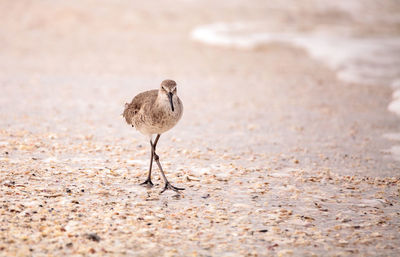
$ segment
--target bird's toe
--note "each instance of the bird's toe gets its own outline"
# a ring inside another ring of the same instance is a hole
[[[150,188],[154,185],[150,179],[148,179],[142,183],[140,183],[140,185]]]
[[[164,189],[160,192],[162,193],[166,191],[167,189],[172,190],[176,192],[178,192],[182,190],[186,190],[183,188],[176,187],[172,185],[168,182],[167,184],[166,182]]]

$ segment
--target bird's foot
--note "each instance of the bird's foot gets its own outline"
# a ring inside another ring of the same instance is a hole
[[[145,186],[150,188],[151,187],[154,185],[149,177],[148,179],[139,185]]]
[[[164,189],[159,193],[161,194],[167,190],[168,189],[172,190],[176,192],[178,192],[182,190],[186,190],[183,188],[179,188],[172,185],[171,185],[168,181],[165,185]]]

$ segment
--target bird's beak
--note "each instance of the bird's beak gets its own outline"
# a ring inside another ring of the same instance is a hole
[[[171,92],[169,92],[168,95],[169,98],[172,111],[173,112],[174,112],[173,99],[172,101],[173,93]]]

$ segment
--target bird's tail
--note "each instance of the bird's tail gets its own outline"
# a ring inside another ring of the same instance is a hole
[[[129,104],[128,103],[125,103],[125,107],[123,113],[119,114],[122,115],[124,118],[125,116],[127,108],[128,110]]]
[[[133,116],[137,113],[132,109],[134,108],[130,108],[129,104],[127,102],[125,105],[124,113],[123,111],[122,115],[125,119],[128,124],[132,125],[132,120]]]

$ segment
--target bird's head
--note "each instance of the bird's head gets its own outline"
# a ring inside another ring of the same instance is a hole
[[[175,81],[171,80],[163,80],[160,86],[159,94],[160,93],[168,97],[171,107],[171,109],[174,113],[173,97],[177,94],[177,86]]]

